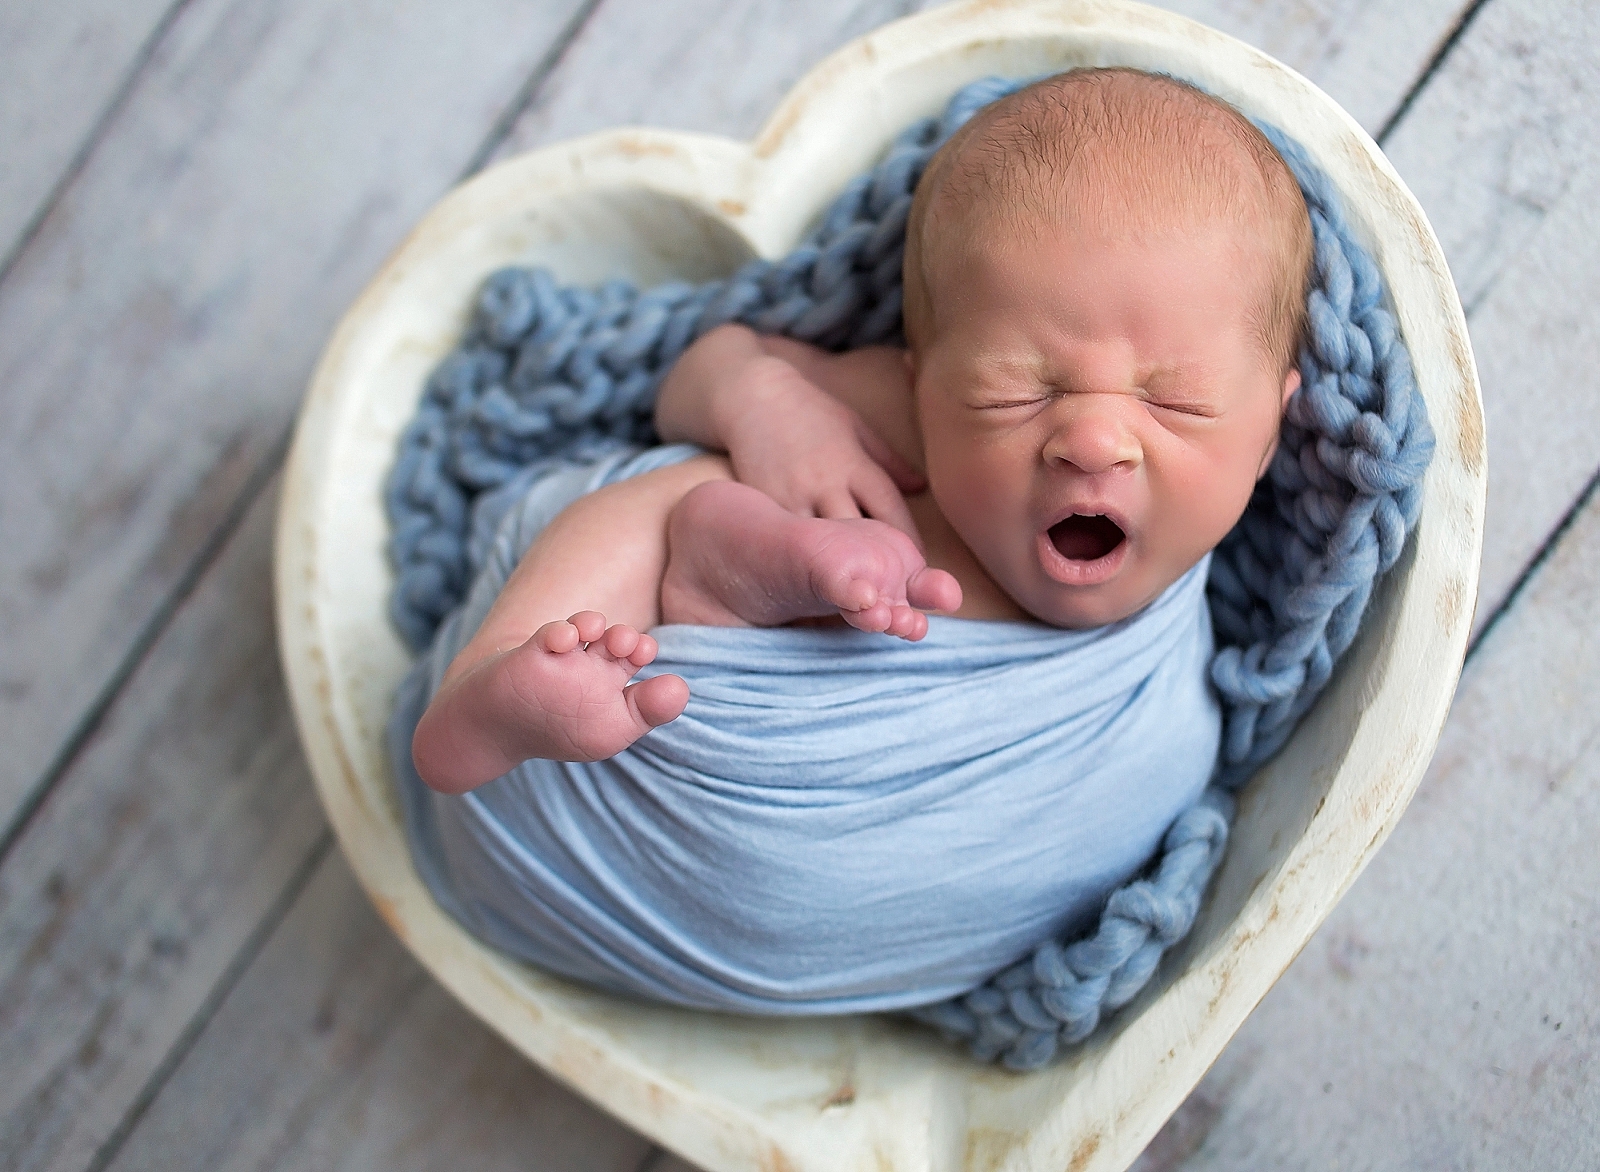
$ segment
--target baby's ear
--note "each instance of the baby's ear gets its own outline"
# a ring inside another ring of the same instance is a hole
[[[1281,417],[1294,393],[1298,390],[1301,384],[1301,377],[1298,369],[1291,368],[1285,377],[1282,395],[1280,402],[1280,414],[1279,427],[1275,428],[1273,439],[1268,446],[1258,467],[1256,481],[1261,480],[1266,474],[1277,449],[1281,430]]]

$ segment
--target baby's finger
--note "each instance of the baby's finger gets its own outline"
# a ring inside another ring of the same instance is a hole
[[[890,447],[859,418],[856,423],[856,431],[858,440],[868,456],[886,472],[896,486],[903,492],[909,494],[920,492],[927,486],[926,478]]]
[[[907,534],[921,551],[923,547],[919,532],[904,497],[885,476],[865,473],[851,485],[858,511],[857,515],[865,515],[888,524]]]
[[[863,515],[854,497],[847,489],[823,495],[816,504],[816,515],[826,519],[850,519],[859,518]]]

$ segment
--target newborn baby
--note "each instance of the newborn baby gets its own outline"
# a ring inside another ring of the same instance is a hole
[[[903,350],[881,346],[836,356],[733,326],[710,332],[683,355],[660,389],[656,425],[670,445],[542,471],[517,487],[467,598],[401,689],[390,740],[416,866],[442,906],[484,940],[544,968],[619,992],[692,1006],[757,1013],[855,1013],[932,1003],[967,991],[1045,940],[1082,931],[1204,789],[1215,762],[1221,715],[1206,678],[1213,646],[1204,593],[1208,553],[1236,522],[1273,453],[1283,404],[1293,392],[1310,252],[1308,215],[1293,177],[1260,133],[1233,109],[1173,80],[1124,70],[1085,70],[1046,80],[983,108],[929,163],[906,223]]]
[[[921,608],[977,619],[1032,619],[1070,629],[1104,626],[1139,612],[1195,565],[1233,527],[1272,457],[1282,408],[1300,380],[1293,366],[1304,310],[1311,233],[1298,185],[1263,136],[1233,109],[1173,80],[1126,70],[1092,70],[1053,77],[982,110],[938,153],[918,188],[906,231],[904,351],[878,347],[837,356],[733,326],[709,333],[686,352],[660,389],[656,421],[660,435],[723,451],[606,487],[576,502],[537,539],[473,639],[456,658],[415,734],[414,760],[427,783],[451,793],[491,780],[525,759],[592,760],[610,756],[683,711],[689,691],[675,675],[623,686],[656,652],[647,630],[661,622],[769,626],[836,613],[857,628],[917,639],[928,629]]]

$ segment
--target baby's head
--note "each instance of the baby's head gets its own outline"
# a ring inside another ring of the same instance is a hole
[[[1300,381],[1295,369],[1312,247],[1307,210],[1292,174],[1261,133],[1231,107],[1170,78],[1118,69],[1078,71],[1046,80],[984,108],[934,157],[917,190],[906,234],[905,317],[928,480],[942,511],[996,581],[1025,611],[1065,628],[1096,626],[1128,616],[1151,601],[1216,545],[1237,521],[1274,451],[1283,407]]]

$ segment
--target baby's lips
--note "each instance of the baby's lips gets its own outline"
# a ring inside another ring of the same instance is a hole
[[[1037,545],[1039,562],[1046,575],[1062,585],[1079,587],[1096,586],[1108,581],[1116,575],[1126,560],[1129,543],[1126,539],[1119,542],[1105,554],[1093,560],[1081,560],[1069,558],[1059,552],[1048,530],[1039,534]]]
[[[1037,554],[1041,568],[1048,577],[1063,585],[1074,587],[1097,586],[1113,578],[1126,562],[1131,540],[1122,510],[1098,502],[1080,503],[1056,513],[1036,537]],[[1071,525],[1073,517],[1085,518],[1083,524]]]

